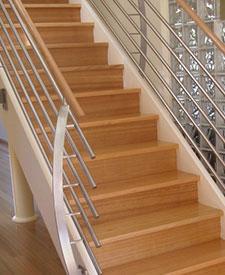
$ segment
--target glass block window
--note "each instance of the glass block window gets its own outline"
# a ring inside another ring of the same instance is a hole
[[[220,133],[225,137],[225,124],[212,105],[197,84],[199,83],[206,93],[219,107],[225,114],[225,98],[211,80],[204,72],[194,58],[187,53],[182,46],[172,35],[171,38],[171,44],[179,59],[183,61],[185,65],[190,71],[193,77],[189,77],[183,66],[179,64],[175,58],[171,58],[172,66],[174,71],[191,95],[214,125],[219,129]],[[219,52],[213,44],[212,40],[203,33],[189,17],[179,8],[174,0],[169,0],[169,13],[170,23],[174,30],[185,43],[193,53],[200,60],[203,65],[216,79],[225,89],[225,56]],[[192,118],[215,147],[220,154],[221,157],[225,159],[225,150],[224,146],[210,125],[199,110],[197,106],[190,99],[176,81],[172,81],[173,90],[180,102],[188,111]],[[225,44],[225,21],[220,20],[220,0],[188,0],[188,2],[197,13],[205,22],[221,39]],[[177,103],[173,104],[174,111],[182,124],[192,137],[210,163],[225,182],[225,172],[220,163],[217,159],[207,143],[201,136],[195,126],[190,121]]]

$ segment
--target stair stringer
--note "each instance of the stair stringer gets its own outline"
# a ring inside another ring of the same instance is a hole
[[[142,89],[141,98],[141,112],[144,114],[153,113],[158,114],[160,118],[158,124],[158,139],[179,144],[179,149],[177,153],[177,157],[178,169],[187,172],[199,175],[201,180],[198,189],[199,202],[212,207],[221,209],[225,213],[225,201],[224,196],[203,165],[197,157],[174,123],[171,117],[147,83],[139,74],[135,66],[117,40],[97,15],[87,0],[70,0],[69,3],[79,3],[82,5],[81,14],[81,18],[82,22],[93,22],[95,25],[94,32],[95,42],[109,42],[109,64],[124,64],[124,84],[125,88],[132,88],[137,87]],[[221,223],[221,237],[225,240],[225,216],[224,214]],[[169,75],[165,72],[163,72],[164,76]]]
[[[7,111],[4,111],[0,104],[0,116],[6,130],[7,131],[8,141],[14,148],[17,158],[22,168],[33,195],[36,203],[47,228],[59,256],[62,261],[62,256],[60,246],[57,235],[52,199],[52,176],[48,168],[48,166],[29,125],[23,113],[16,96],[4,70],[0,67],[0,76],[1,88],[5,88],[7,92]],[[83,242],[78,242],[74,251],[77,257],[78,264],[85,266],[89,274],[97,274],[95,269],[87,252]],[[68,217],[68,226],[72,239],[77,240],[81,238],[71,218]]]

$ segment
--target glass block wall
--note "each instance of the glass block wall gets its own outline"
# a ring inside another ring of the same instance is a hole
[[[169,0],[170,10],[170,23],[173,27],[178,35],[182,38],[192,51],[201,61],[205,67],[218,81],[225,88],[225,58],[214,46],[212,42],[178,6],[174,0]],[[172,36],[171,43],[177,55],[184,63],[192,73],[195,79],[202,85],[214,102],[216,102],[220,108],[225,114],[225,99],[219,90],[215,87],[213,83],[204,73],[196,62],[182,47]],[[213,122],[225,137],[225,126],[224,122],[211,105],[199,89],[195,82],[187,75],[183,67],[173,58],[172,63],[173,69],[181,82],[185,85],[202,108],[207,114],[209,119]],[[189,4],[195,9],[198,14],[219,37],[225,42],[225,22],[220,20],[219,16],[220,12],[220,0],[188,0]],[[220,153],[225,161],[225,146],[215,134],[212,128],[206,121],[197,108],[185,93],[178,83],[174,81],[172,84],[174,92],[176,93],[179,100],[188,110],[194,120],[208,137],[212,143]],[[173,106],[179,119],[192,136],[195,141],[204,153],[211,165],[225,182],[225,172],[220,163],[215,157],[206,143],[184,113],[174,101]]]

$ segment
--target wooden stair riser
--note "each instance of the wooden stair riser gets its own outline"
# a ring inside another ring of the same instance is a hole
[[[82,24],[84,25],[70,26],[54,26],[56,27],[41,26],[37,25],[38,30],[40,33],[44,41],[49,44],[72,43],[88,43],[88,42],[92,43],[93,41],[93,25],[89,24]],[[17,31],[22,39],[25,45],[28,44],[29,46],[26,36],[23,31],[19,28],[17,26]],[[15,45],[18,45],[18,41],[16,39],[14,35],[12,35],[12,31],[8,28],[7,29]],[[9,43],[7,39],[2,32],[0,30],[0,34],[7,46]]]
[[[111,89],[123,89],[123,68],[120,66],[115,66],[108,68],[104,69],[94,70],[90,69],[84,70],[75,69],[70,71],[66,71],[62,70],[62,72],[65,78],[73,91],[78,93],[82,92],[93,91],[97,91]],[[55,92],[50,85],[49,81],[45,74],[42,73],[40,74],[50,93],[55,93]],[[30,74],[31,79],[34,84],[39,92],[43,95],[40,90],[40,86],[33,74]],[[30,89],[26,79],[22,74],[21,78],[29,94],[33,95]],[[16,84],[16,86],[20,91],[20,87],[14,76],[13,78]]]
[[[60,45],[55,48],[51,47],[49,49],[58,66],[63,67],[69,67],[87,65],[103,65],[107,64],[108,60],[108,47],[100,44],[91,44],[94,46],[73,46],[66,48]],[[32,60],[36,67],[36,68],[41,69],[42,67],[33,50],[29,49],[28,48],[28,52]],[[21,58],[21,59],[28,69],[30,69],[29,64],[24,55],[21,49],[19,49],[18,52]],[[18,64],[18,63],[14,57],[13,53],[10,52],[14,64]],[[17,65],[17,69],[21,69],[19,65]],[[10,66],[6,60],[6,65]]]
[[[68,7],[65,6],[61,7],[55,7],[51,6],[47,7],[38,7],[37,4],[48,4],[46,0],[46,2],[36,0],[36,5],[32,7],[33,6],[25,7],[28,12],[32,20],[36,23],[57,22],[80,22],[80,7],[81,6],[77,5],[74,7],[68,5]],[[11,8],[7,8],[8,11],[12,20],[17,23],[18,22],[15,17],[13,13],[10,9]],[[63,2],[57,1],[53,1],[55,2],[51,2],[51,4],[64,4],[69,2],[67,1]],[[7,22],[1,12],[0,11],[0,15],[4,22]]]
[[[108,147],[116,145],[121,145],[132,144],[151,141],[156,141],[157,137],[157,121],[153,120],[153,121],[149,120],[141,121],[141,119],[134,122],[126,122],[116,125],[107,125],[109,126],[104,125],[99,127],[94,127],[82,128],[85,135],[91,146],[94,150],[101,148]],[[77,135],[75,130],[70,130],[71,135],[80,149],[83,147],[78,136]]]
[[[212,219],[195,222],[185,225],[177,226],[163,230],[158,231],[151,233],[147,233],[140,236],[135,236],[135,234],[126,240],[114,241],[103,243],[103,246],[99,249],[94,248],[94,252],[101,265],[102,268],[106,268],[112,266],[125,263],[160,254],[194,245],[200,244],[206,242],[220,238],[220,218],[212,218]]]
[[[187,183],[182,183],[152,190],[147,188],[139,191],[137,186],[136,190],[130,191],[128,190],[120,195],[111,196],[107,196],[107,194],[100,199],[93,197],[91,197],[101,217],[100,220],[91,219],[92,224],[103,223],[113,219],[127,218],[129,212],[131,216],[140,214],[143,211],[151,212],[166,209],[170,207],[175,207],[193,202],[197,202],[197,182],[189,182]],[[74,204],[74,200],[70,198],[71,205],[74,205],[74,209],[76,209],[76,205]],[[82,203],[88,214],[89,212],[86,203]],[[101,184],[97,189],[101,190]],[[123,216],[125,212],[127,216]],[[121,211],[122,208],[124,212]]]
[[[159,173],[163,172],[176,170],[176,149],[172,149],[170,150],[164,150],[156,152],[147,152],[139,153],[123,156],[111,157],[99,160],[97,159],[90,161],[88,159],[86,163],[89,168],[97,184],[103,184],[108,182],[132,178],[146,175]],[[76,165],[77,169],[81,173],[80,169],[78,165]],[[66,164],[64,169],[69,172]],[[87,179],[83,179],[85,183]]]
[[[139,112],[139,93],[138,91],[134,93],[128,93],[111,95],[111,94],[107,95],[107,94],[100,96],[85,96],[79,95],[79,97],[76,97],[80,105],[85,113],[85,122],[89,118],[93,119],[94,117],[98,118],[112,116],[138,114]],[[43,98],[42,101],[47,110],[50,115],[52,115],[52,110],[47,102],[46,97]],[[62,103],[59,99],[57,101],[57,95],[52,97],[55,106],[59,109]],[[33,104],[38,113],[41,112],[40,106],[37,101],[33,101]],[[26,107],[28,104],[24,102]],[[107,110],[106,107],[108,106],[110,107]],[[121,107],[124,105],[124,108]]]
[[[94,150],[100,149],[106,147],[117,145],[125,145],[139,143],[143,142],[156,141],[157,137],[157,120],[148,120],[142,121],[140,116],[140,121],[130,122],[124,122],[118,125],[113,125],[98,127],[82,127],[81,123],[81,128],[84,134],[92,148]],[[80,152],[84,151],[84,147],[75,129],[70,129],[69,131],[74,141]],[[73,154],[70,146],[65,142],[65,147],[69,154]],[[48,125],[43,115],[42,115],[41,119],[44,125],[48,126]],[[51,135],[48,135],[53,142],[54,137]],[[36,129],[38,127],[37,123],[33,123]],[[55,126],[56,120],[56,116],[53,121]],[[41,140],[43,139],[41,135],[39,135]],[[50,130],[47,128],[47,132]],[[39,128],[38,130],[39,134],[40,132]]]
[[[118,94],[117,93],[113,94],[112,93],[108,95],[84,97],[78,97],[77,99],[80,104],[82,107],[85,113],[85,115],[91,118],[101,116],[116,116],[121,115],[138,114],[140,111],[140,95],[139,90],[136,90],[135,92],[129,93],[130,92]]]
[[[126,274],[133,275],[140,274],[144,275],[155,274],[180,275],[189,274],[201,275],[224,274],[225,263],[224,242],[220,240],[214,240],[214,241],[205,243],[200,245],[179,250],[167,253],[153,257],[142,259],[138,261],[134,261],[128,265],[117,266],[113,268],[105,269],[103,270],[104,274],[111,275]]]

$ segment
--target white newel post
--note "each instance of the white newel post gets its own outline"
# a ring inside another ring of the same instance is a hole
[[[25,177],[22,169],[17,158],[13,148],[10,144],[9,146],[9,154],[10,158],[11,174],[12,186],[13,194],[14,210],[14,214],[13,221],[17,223],[25,223],[34,221],[37,217],[35,213],[34,203],[32,194],[28,183]]]

